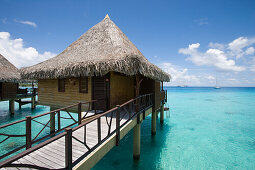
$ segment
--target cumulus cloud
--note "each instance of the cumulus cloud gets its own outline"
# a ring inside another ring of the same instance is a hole
[[[251,47],[247,48],[245,52],[247,55],[251,55],[255,53],[255,51],[254,47]]]
[[[203,52],[199,50],[200,44],[198,43],[192,44],[187,47],[189,48],[183,48],[179,49],[179,53],[183,54],[188,56],[187,60],[188,60],[199,66],[210,66],[215,67],[219,70],[228,71],[233,71],[238,72],[246,70],[245,66],[237,65],[236,61],[241,58],[246,56],[250,56],[254,54],[255,54],[255,47],[254,49],[255,42],[255,38],[241,37],[240,37],[227,44],[217,43],[210,42],[208,46],[209,48],[204,52]]]
[[[199,52],[198,49],[200,45],[199,43],[195,43],[197,44],[192,44],[187,48],[183,48],[179,49],[179,53],[190,56],[186,59],[188,60],[199,66],[204,66],[202,65],[209,66],[213,66],[220,70],[231,71],[243,71],[246,69],[245,68],[241,66],[237,66],[234,60],[230,59],[228,59],[227,55],[222,51],[218,49],[209,48],[206,52]]]
[[[19,23],[31,26],[35,28],[37,27],[37,24],[35,22],[29,21],[20,21],[15,19],[14,21],[18,23]]]
[[[47,51],[43,53],[39,53],[35,48],[31,47],[24,47],[24,44],[23,39],[19,38],[15,39],[11,39],[11,36],[9,32],[0,32],[0,54],[1,54],[5,57],[18,68],[28,66],[33,65],[46,60],[55,56],[57,54]]]
[[[227,51],[229,55],[229,56],[236,57],[234,58],[238,59],[246,55],[250,55],[250,54],[254,53],[254,49],[253,47],[249,47],[254,44],[255,44],[255,38],[239,37],[228,44],[228,51]],[[245,50],[246,48],[246,52]]]
[[[172,78],[171,81],[172,82],[175,84],[199,84],[199,78],[197,76],[188,74],[188,69],[186,68],[182,68],[178,66],[171,64],[173,63],[165,62],[167,63],[162,63],[158,66],[161,68],[166,72],[170,74]]]

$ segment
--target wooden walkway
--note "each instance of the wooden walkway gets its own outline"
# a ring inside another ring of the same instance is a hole
[[[51,169],[58,169],[65,168],[65,137],[61,137],[61,138],[23,157],[12,163],[19,164],[28,164],[35,165]],[[84,137],[86,137],[86,142],[88,147],[91,148],[97,144],[98,140],[97,121],[92,121],[92,122],[88,124],[84,127],[82,127],[73,132],[73,136],[81,141],[84,141]],[[74,162],[75,161],[87,152],[88,152],[88,150],[85,145],[72,138],[72,161]],[[102,117],[101,120],[101,140],[105,138],[108,134],[109,127],[106,121],[106,117]],[[113,117],[110,131],[111,133],[116,127],[116,118]],[[1,168],[4,169],[31,169],[29,168],[17,168],[12,167],[8,168]],[[124,123],[124,122],[129,118],[125,116],[121,121],[120,124]],[[86,136],[84,132],[84,130],[86,126]],[[109,116],[107,119],[109,123]]]

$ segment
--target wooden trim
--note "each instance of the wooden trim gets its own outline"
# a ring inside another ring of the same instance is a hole
[[[88,77],[80,77],[79,80],[79,92],[82,93],[88,93]],[[81,88],[81,80],[84,79],[86,80],[86,89],[85,90]]]
[[[58,92],[65,92],[65,79],[58,79]],[[62,90],[60,87],[60,81],[63,80],[64,81],[64,85]]]

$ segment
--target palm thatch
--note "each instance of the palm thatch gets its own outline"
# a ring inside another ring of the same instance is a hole
[[[119,72],[128,75],[134,75],[139,73],[150,78],[161,81],[170,81],[170,75],[166,73],[148,61],[143,55],[127,37],[113,22],[107,15],[102,21],[91,28],[77,40],[74,42],[61,53],[55,57],[33,66],[22,69],[21,74],[22,78],[27,79],[50,79],[71,77],[90,76],[101,76],[106,74],[111,71]]]
[[[16,82],[20,81],[20,74],[18,69],[12,64],[3,56],[0,54],[0,82]]]

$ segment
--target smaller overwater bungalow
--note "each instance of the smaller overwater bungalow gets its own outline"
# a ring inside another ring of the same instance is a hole
[[[13,99],[16,97],[18,90],[18,83],[20,80],[20,74],[18,69],[3,56],[0,54],[0,92],[0,100],[8,100]]]
[[[18,69],[3,56],[0,54],[0,101],[9,101],[9,109],[12,114],[14,113],[14,104],[15,100],[20,103],[19,104],[20,108],[22,104],[32,103],[32,108],[36,107],[35,106],[35,98],[33,94],[28,95],[28,93],[27,89],[19,89],[19,82],[24,81],[22,82],[27,82],[21,79],[20,73]],[[31,102],[27,101],[23,102],[21,100],[22,98],[26,98],[28,97],[32,97]]]
[[[80,102],[84,102],[94,100],[98,100],[92,107],[95,109],[105,111],[129,100],[139,95],[154,93],[155,109],[160,109],[160,99],[164,98],[163,81],[170,81],[170,75],[148,61],[144,56],[120,29],[114,23],[107,15],[102,21],[95,25],[58,55],[48,60],[30,67],[22,69],[22,77],[25,79],[33,79],[38,80],[38,103],[50,106],[52,110],[60,108]]]

